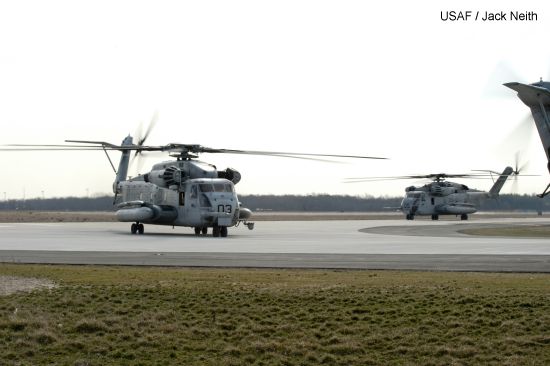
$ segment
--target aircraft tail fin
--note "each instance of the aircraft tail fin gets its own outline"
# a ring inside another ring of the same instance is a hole
[[[547,167],[550,173],[550,83],[541,81],[533,84],[526,84],[515,82],[503,84],[507,87],[517,92],[517,95],[523,103],[527,105],[530,109],[548,161]]]
[[[507,179],[513,172],[513,168],[511,167],[506,167],[505,169],[500,175],[492,187],[489,192],[489,197],[492,198],[498,197],[500,191],[505,183]]]
[[[131,150],[122,150],[122,154],[117,171],[116,172],[116,176],[115,180],[113,184],[113,191],[116,195],[118,187],[118,183],[126,180],[128,171],[131,152]],[[134,143],[132,138],[129,134],[122,142],[121,146],[130,146]]]

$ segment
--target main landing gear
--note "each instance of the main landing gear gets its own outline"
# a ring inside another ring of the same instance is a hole
[[[207,235],[208,229],[207,227],[195,227],[194,229],[195,235],[199,236],[200,235]]]
[[[461,214],[461,220],[465,221],[463,220],[468,220],[468,215],[466,214]]]
[[[407,214],[406,216],[406,220],[414,220],[414,214]]]
[[[213,237],[227,237],[228,233],[228,228],[225,226],[220,226],[217,225],[213,226]]]
[[[431,219],[434,220],[439,220],[439,215],[437,214],[433,214],[432,216],[431,214]]]
[[[143,234],[144,232],[144,225],[138,222],[131,224],[131,233],[133,234],[140,233],[138,234]]]
[[[212,229],[212,236],[215,237],[227,237],[228,233],[228,229],[226,226],[222,226],[215,225]],[[208,229],[207,227],[195,227],[194,229],[195,235],[199,236],[200,234],[205,235],[207,235]]]

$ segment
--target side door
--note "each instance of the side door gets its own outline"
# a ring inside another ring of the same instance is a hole
[[[201,226],[201,212],[198,197],[199,199],[199,189],[198,184],[192,183],[187,183],[185,187],[185,192],[179,192],[178,221],[181,224],[187,226]]]

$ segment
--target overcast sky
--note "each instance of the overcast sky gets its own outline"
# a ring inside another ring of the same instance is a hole
[[[0,144],[19,143],[56,144],[68,139],[102,140],[118,143],[158,112],[158,123],[147,142],[151,144],[192,143],[218,148],[387,156],[391,161],[346,161],[333,164],[293,159],[203,154],[201,160],[238,169],[243,177],[236,190],[241,194],[298,194],[321,193],[361,195],[402,195],[405,186],[419,182],[341,183],[349,177],[468,172],[472,169],[502,170],[514,162],[515,151],[522,149],[521,159],[530,161],[529,172],[542,175],[520,180],[520,193],[541,192],[548,182],[545,157],[537,134],[520,134],[514,129],[529,110],[500,83],[510,81],[533,82],[550,76],[550,51],[547,46],[550,23],[550,4],[545,1],[419,1],[214,1],[4,1],[0,5]],[[114,174],[103,152],[0,153],[0,193],[8,198],[73,195],[82,196],[110,192]],[[439,12],[448,10],[497,11],[536,11],[537,22],[442,22]],[[463,181],[476,188],[490,189],[491,181]],[[159,158],[145,160],[143,173]],[[118,162],[119,152],[111,155]]]

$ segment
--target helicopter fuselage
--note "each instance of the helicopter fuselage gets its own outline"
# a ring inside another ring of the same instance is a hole
[[[488,192],[471,189],[467,185],[441,180],[438,176],[437,180],[419,187],[412,186],[405,188],[406,194],[401,204],[400,208],[405,214],[407,220],[413,220],[416,215],[431,215],[432,220],[438,220],[439,215],[460,215],[462,220],[468,220],[468,214],[476,213],[477,209],[476,205],[480,203],[484,199],[497,197],[506,180],[513,172],[512,167],[506,167],[496,180],[491,188]]]
[[[432,215],[432,218],[437,218],[438,215],[462,215],[466,215],[474,213],[478,210],[476,206],[480,200],[488,197],[488,193],[466,189],[454,189],[451,193],[443,194],[436,194],[430,191],[430,185],[416,188],[414,190],[408,190],[401,204],[401,209],[405,214],[408,219],[412,219],[416,215]]]
[[[194,227],[235,226],[240,218],[240,209],[237,195],[232,182],[222,178],[203,178],[199,179],[189,179],[182,184],[171,188],[164,188],[153,183],[136,180],[125,181],[120,184],[120,195],[123,202],[118,206],[117,217],[119,221],[130,222],[139,222],[155,224]]]
[[[133,222],[131,229],[132,233],[143,232],[143,224],[195,227],[195,234],[207,233],[208,228],[212,228],[214,236],[226,236],[228,227],[235,226],[242,222],[251,230],[254,224],[247,221],[253,213],[248,209],[240,206],[234,185],[240,180],[240,175],[236,170],[229,168],[224,171],[218,171],[214,165],[194,160],[177,160],[162,162],[154,165],[149,173],[117,182],[115,191],[117,204],[116,216],[119,221],[126,222]]]

